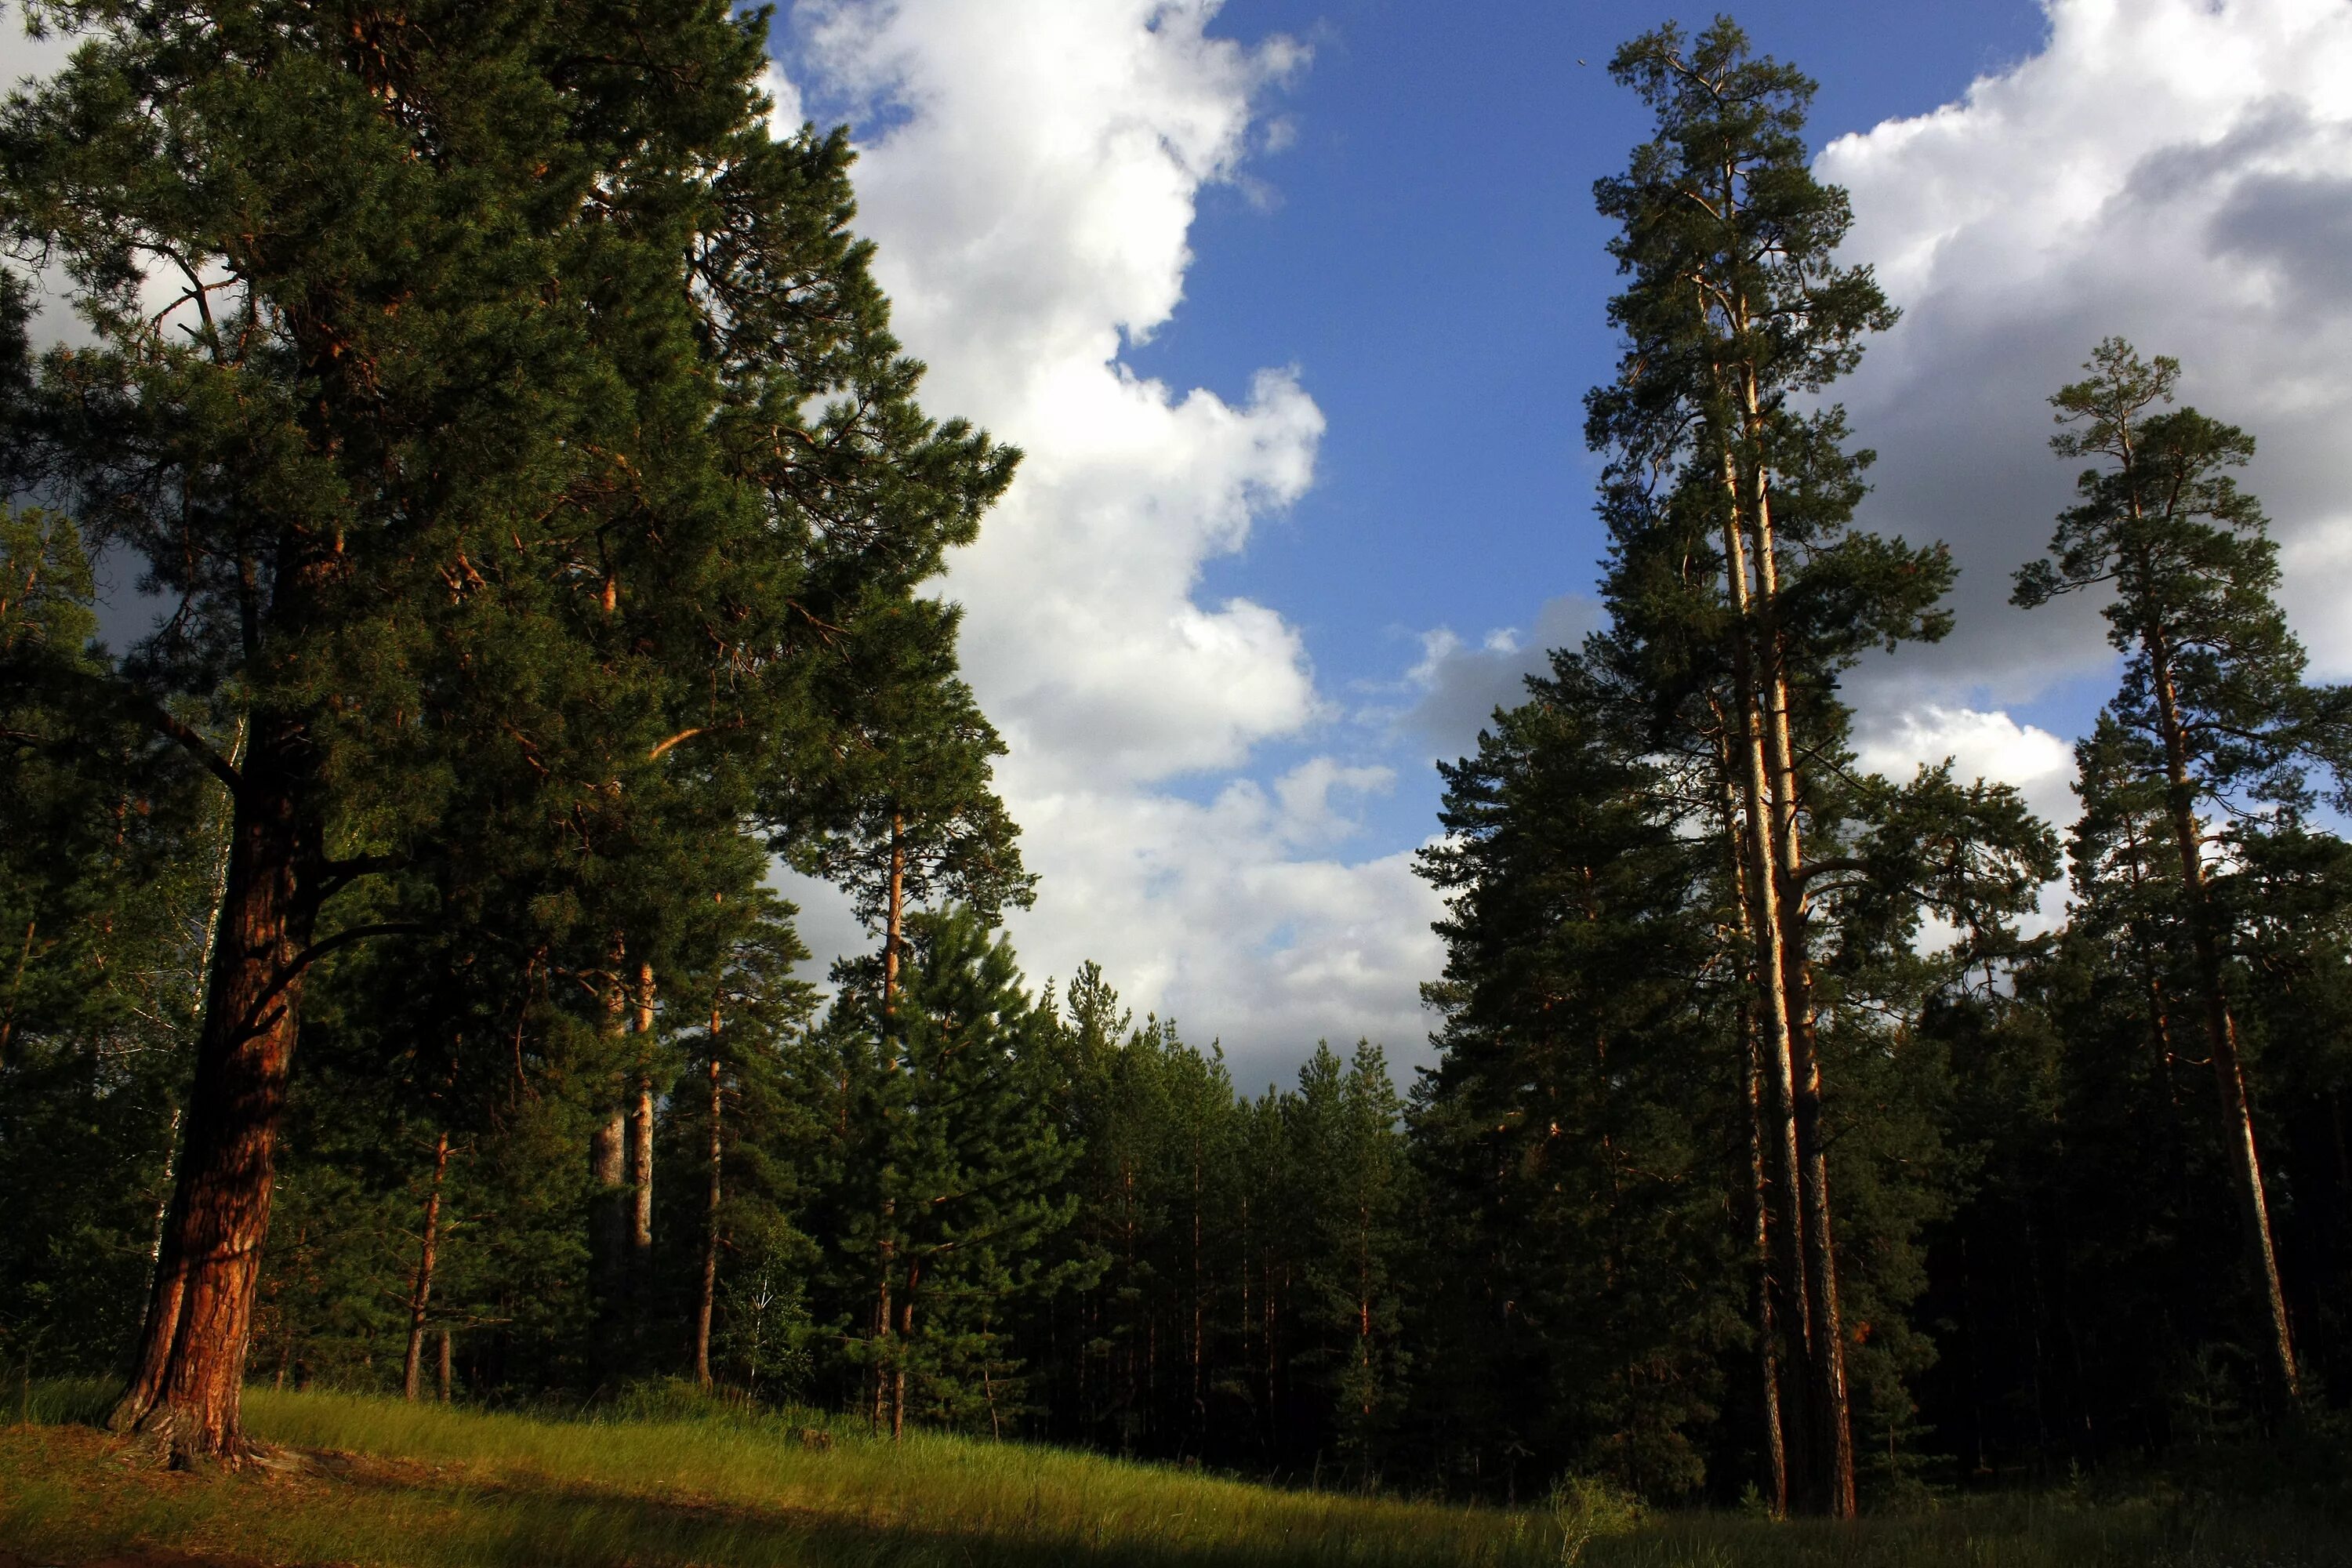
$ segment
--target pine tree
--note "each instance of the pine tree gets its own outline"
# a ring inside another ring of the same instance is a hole
[[[117,1414],[189,1459],[243,1451],[236,1412],[289,1060],[310,971],[326,952],[379,932],[436,929],[480,909],[566,984],[598,971],[617,933],[635,965],[656,961],[667,937],[631,922],[654,863],[634,857],[698,822],[738,820],[819,775],[835,752],[815,691],[837,640],[907,595],[973,526],[1006,465],[982,437],[925,420],[848,219],[846,138],[769,134],[760,24],[697,4],[626,16],[561,6],[319,9],[263,0],[201,6],[91,0],[44,11],[86,37],[70,67],[6,110],[0,142],[7,231],[61,260],[99,343],[45,360],[42,462],[96,542],[136,557],[176,611],[122,666],[82,682],[82,710],[133,717],[184,746],[229,790],[236,826],[173,1202],[135,1374]],[[386,921],[352,919],[353,889],[394,871],[409,906]],[[150,276],[180,288],[160,316],[141,292]],[[235,729],[235,757],[206,735]]]
[[[991,785],[992,759],[1005,748],[956,669],[955,644],[961,609],[911,597],[872,619],[829,681],[829,707],[846,717],[840,730],[843,754],[821,787],[797,795],[784,838],[799,868],[845,888],[861,921],[879,929],[885,1008],[897,991],[904,923],[908,909],[943,900],[961,904],[993,924],[1006,904],[1026,909],[1034,900],[1034,879],[1023,868],[1015,826]]]
[[[2214,893],[2210,855],[2229,850],[2205,826],[2205,806],[2292,826],[2311,800],[2305,773],[2313,759],[2340,754],[2345,705],[2339,695],[2304,685],[2305,655],[2273,598],[2279,569],[2259,506],[2228,471],[2252,460],[2253,438],[2188,407],[2165,412],[2179,379],[2177,360],[2145,361],[2120,338],[2096,347],[2085,377],[2052,397],[2065,429],[2052,443],[2060,457],[2096,458],[2077,479],[2078,504],[2062,514],[2047,557],[2019,570],[2014,600],[2026,608],[2095,585],[2113,591],[2103,614],[2126,663],[2122,688],[2108,709],[2100,748],[2117,763],[2117,785],[2160,795],[2174,865],[2163,879],[2190,946],[2195,1005],[2214,1075],[2252,1269],[2268,1312],[2267,1358],[2275,1384],[2290,1404],[2299,1397],[2302,1381],[2281,1277],[2252,1098],[2227,973],[2232,938]]]
[[[673,1105],[695,1104],[701,1112],[698,1138],[682,1140],[680,1175],[700,1164],[700,1223],[684,1228],[699,1234],[700,1265],[693,1308],[692,1364],[697,1382],[707,1388],[714,1382],[712,1352],[723,1261],[754,1277],[754,1288],[726,1292],[734,1300],[790,1288],[778,1267],[797,1256],[804,1268],[806,1241],[791,1223],[802,1192],[794,1155],[811,1138],[813,1108],[793,1102],[782,1067],[792,1042],[805,1032],[816,1006],[816,989],[793,973],[809,956],[793,927],[793,907],[764,893],[738,900],[737,927],[717,973],[707,984],[711,1010],[702,1042],[703,1060],[684,1072],[669,1095]],[[774,1336],[757,1332],[749,1337],[764,1345]],[[761,1370],[756,1354],[749,1370],[755,1379]]]
[[[1412,1358],[1402,1346],[1402,1277],[1406,1253],[1402,1224],[1412,1199],[1402,1120],[1403,1108],[1379,1047],[1361,1041],[1345,1063],[1324,1042],[1300,1068],[1297,1091],[1284,1102],[1292,1147],[1301,1250],[1299,1316],[1314,1347],[1298,1359],[1328,1407],[1326,1424],[1341,1460],[1367,1481],[1375,1476],[1404,1401]]]
[[[1939,635],[1948,621],[1934,608],[1951,575],[1941,548],[1915,549],[1851,529],[1867,453],[1848,453],[1843,412],[1800,405],[1856,363],[1862,336],[1895,319],[1869,270],[1835,259],[1852,217],[1843,194],[1811,178],[1801,133],[1813,83],[1791,68],[1749,55],[1746,36],[1726,18],[1689,41],[1672,25],[1625,45],[1611,68],[1656,114],[1655,138],[1636,149],[1626,174],[1596,184],[1599,208],[1622,226],[1610,248],[1631,280],[1610,308],[1627,345],[1618,381],[1590,397],[1588,439],[1610,454],[1608,510],[1618,558],[1609,590],[1621,648],[1657,696],[1654,705],[1713,743],[1733,787],[1757,1027],[1770,1088],[1770,1143],[1784,1196],[1779,1223],[1799,1265],[1786,1283],[1793,1358],[1801,1368],[1802,1491],[1814,1508],[1842,1515],[1853,1510],[1852,1418],[1825,1134],[1811,877],[1839,814],[1834,772],[1805,762],[1842,744],[1845,721],[1834,693],[1835,674],[1871,644]]]
[[[979,917],[954,908],[910,921],[910,957],[893,1012],[882,1014],[875,986],[845,986],[827,1031],[848,1096],[845,1142],[827,1228],[843,1264],[835,1289],[851,1313],[866,1318],[862,1347],[876,1423],[900,1437],[910,1415],[1001,1431],[1023,1411],[1019,1370],[1004,1352],[1008,1316],[1024,1300],[1055,1291],[1079,1270],[1055,1257],[1051,1239],[1069,1223],[1076,1204],[1062,1187],[1075,1151],[1059,1136],[1053,1018],[1025,994],[1009,943],[990,941]]]
[[[1432,1371],[1443,1419],[1497,1462],[1515,1446],[1545,1466],[1601,1468],[1655,1496],[1680,1495],[1697,1484],[1719,1393],[1717,1362],[1738,1331],[1742,1272],[1718,1214],[1734,1180],[1725,1160],[1745,1139],[1733,1126],[1733,1056],[1724,1047],[1728,990],[1712,974],[1717,912],[1704,895],[1715,852],[1712,838],[1677,830],[1679,793],[1656,760],[1624,743],[1585,665],[1558,654],[1551,679],[1532,682],[1529,702],[1497,713],[1474,758],[1445,766],[1444,839],[1423,855],[1423,872],[1448,898],[1446,975],[1425,991],[1441,1014],[1440,1064],[1415,1096],[1415,1139],[1440,1218],[1445,1374]]]

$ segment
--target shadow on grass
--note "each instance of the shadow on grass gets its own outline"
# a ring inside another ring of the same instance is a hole
[[[2151,1497],[2098,1502],[2062,1494],[1984,1497],[1912,1515],[1780,1524],[1723,1513],[1654,1514],[1628,1534],[1590,1541],[1570,1556],[1559,1528],[1543,1516],[1282,1494],[1034,1447],[843,1448],[813,1457],[788,1426],[740,1417],[705,1426],[480,1415],[326,1395],[281,1395],[262,1403],[277,1436],[322,1445],[307,1471],[204,1479],[125,1465],[123,1446],[93,1428],[115,1392],[105,1383],[47,1383],[25,1393],[23,1408],[43,1425],[0,1428],[0,1545],[50,1563],[144,1552],[150,1564],[184,1551],[202,1563],[398,1565],[402,1568],[658,1568],[730,1563],[747,1568],[1112,1568],[1436,1567],[1439,1563],[1499,1568],[2313,1568],[2352,1562],[2352,1537],[2339,1513],[2278,1498],[2229,1501]]]
[[[1154,1542],[1147,1521],[1115,1516],[1079,1521],[1003,1516],[959,1523],[915,1525],[792,1507],[645,1495],[613,1486],[521,1476],[486,1479],[415,1462],[324,1453],[304,1475],[249,1473],[197,1478],[123,1463],[123,1445],[84,1425],[0,1428],[0,1545],[47,1563],[192,1552],[184,1561],[279,1564],[347,1563],[422,1568],[609,1568],[720,1563],[752,1568],[1042,1568],[1054,1563],[1080,1568],[1287,1568],[1343,1562],[1380,1568],[1460,1562],[1510,1568],[1545,1559],[1517,1552],[1442,1552],[1412,1540]]]

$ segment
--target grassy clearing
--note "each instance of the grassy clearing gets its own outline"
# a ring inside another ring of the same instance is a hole
[[[1725,1515],[1664,1515],[1613,1535],[1604,1511],[1494,1510],[1286,1491],[1075,1453],[926,1435],[896,1447],[822,1418],[711,1414],[590,1419],[465,1412],[356,1395],[249,1394],[247,1424],[261,1439],[327,1455],[309,1475],[199,1479],[126,1467],[110,1440],[80,1422],[103,1405],[103,1389],[55,1384],[32,1389],[19,1424],[0,1431],[0,1546],[62,1563],[142,1548],[166,1548],[277,1563],[345,1563],[425,1568],[614,1568],[670,1563],[912,1568],[928,1565],[1160,1564],[1197,1568],[1487,1564],[1496,1568],[2307,1568],[2352,1562],[2352,1534],[2285,1506],[2224,1510],[2154,1503],[2093,1508],[2048,1500],[1975,1503],[1849,1527],[1774,1523]]]

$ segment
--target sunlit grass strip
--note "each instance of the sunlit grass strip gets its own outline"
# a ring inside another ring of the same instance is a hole
[[[516,1415],[466,1413],[357,1395],[255,1394],[247,1402],[248,1428],[267,1442],[405,1458],[449,1468],[472,1484],[585,1486],[610,1496],[779,1511],[889,1532],[981,1533],[1101,1549],[1118,1544],[1253,1551],[1283,1542],[1343,1552],[1332,1561],[1467,1561],[1525,1534],[1525,1519],[1487,1510],[1277,1489],[1082,1453],[923,1433],[897,1445],[871,1437],[857,1425],[788,1417],[551,1421]],[[814,1448],[799,1434],[824,1430],[833,1446]]]
[[[1485,1510],[1286,1490],[1067,1451],[925,1434],[897,1447],[816,1415],[540,1415],[469,1411],[359,1395],[252,1393],[247,1424],[260,1440],[330,1455],[311,1474],[204,1479],[125,1467],[110,1439],[87,1426],[19,1426],[0,1432],[0,1544],[56,1561],[148,1545],[284,1563],[346,1563],[414,1568],[608,1568],[726,1563],[755,1568],[927,1568],[930,1564],[1277,1568],[1312,1564],[1559,1568],[1568,1541],[1545,1511]],[[1575,1562],[1607,1568],[2304,1568],[2352,1560],[2352,1540],[2325,1517],[2284,1506],[2198,1510],[2151,1502],[2093,1508],[2061,1498],[2012,1498],[1852,1524],[1779,1524],[1718,1513],[1654,1517],[1631,1534],[1591,1540]],[[105,1408],[102,1387],[38,1384],[11,1403],[35,1421],[86,1420]]]

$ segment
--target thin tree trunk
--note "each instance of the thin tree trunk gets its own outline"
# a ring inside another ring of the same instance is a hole
[[[1746,536],[1739,519],[1740,490],[1733,455],[1727,449],[1723,461],[1729,511],[1725,527],[1726,571],[1737,622],[1732,645],[1738,789],[1745,823],[1740,868],[1752,909],[1748,915],[1755,942],[1754,980],[1761,1017],[1764,1055],[1773,1090],[1769,1130],[1780,1168],[1788,1176],[1778,1190],[1783,1231],[1798,1266],[1787,1281],[1796,1346],[1801,1347],[1806,1394],[1802,1426],[1814,1438],[1800,1447],[1805,1462],[1794,1468],[1794,1479],[1822,1511],[1838,1512],[1838,1446],[1827,1436],[1843,1404],[1819,1408],[1843,1384],[1842,1376],[1825,1375],[1818,1275],[1811,1264],[1817,1248],[1811,1232],[1822,1206],[1810,1200],[1798,1036],[1791,1016],[1782,889],[1771,775],[1762,714]]]
[[[609,1379],[626,1370],[629,1241],[633,1220],[629,1179],[628,1120],[625,1089],[617,1082],[610,1086],[614,1098],[609,1114],[591,1131],[588,1152],[591,1188],[589,1226],[591,1291],[595,1310],[595,1355],[599,1375]],[[616,1058],[628,1024],[628,997],[623,975],[626,942],[617,932],[612,940],[604,999],[604,1033]]]
[[[890,1425],[892,1440],[895,1444],[903,1440],[907,1405],[906,1351],[911,1341],[914,1310],[915,1270],[910,1269],[906,1300],[901,1308],[898,1339],[898,1353],[893,1369]]]
[[[2274,1377],[2291,1406],[2301,1400],[2300,1376],[2268,1209],[2262,1161],[2253,1127],[2234,1019],[2228,1005],[2218,934],[2201,855],[2201,838],[2168,646],[2160,635],[2143,638],[2150,661],[2167,758],[2169,805],[2180,856],[2210,1050],[2252,1263],[2269,1313],[2269,1348]]]
[[[902,816],[893,814],[891,828],[885,945],[883,953],[884,1012],[887,1017],[894,1012],[900,962],[906,856]]]
[[[111,1428],[161,1437],[178,1464],[243,1458],[239,1400],[271,1197],[276,1133],[282,1115],[304,975],[301,962],[317,914],[300,871],[317,849],[300,803],[300,738],[291,726],[275,726],[251,746],[234,800],[229,872],[221,904],[174,1188],[131,1376],[109,1421]]]
[[[1191,1396],[1193,1407],[1195,1437],[1205,1442],[1206,1415],[1204,1390],[1205,1327],[1205,1300],[1202,1257],[1202,1201],[1204,1176],[1201,1132],[1196,1123],[1192,1134],[1192,1330],[1190,1349],[1191,1374]]]
[[[709,1357],[719,1244],[719,1219],[722,1198],[722,1151],[721,1130],[722,1100],[721,1062],[719,1047],[721,1016],[718,1003],[714,1000],[709,1026],[711,1047],[709,1068],[708,1139],[708,1189],[706,1213],[706,1239],[697,1314],[695,1345],[695,1370],[698,1386],[708,1390],[712,1384]]]
[[[1777,552],[1771,520],[1769,470],[1759,462],[1752,478],[1749,512],[1755,531],[1756,608],[1765,712],[1764,741],[1770,773],[1774,872],[1784,884],[1777,902],[1784,930],[1780,945],[1789,1034],[1793,1058],[1804,1226],[1802,1236],[1814,1409],[1828,1512],[1842,1519],[1856,1513],[1852,1420],[1822,1121],[1822,1086],[1811,991],[1799,819],[1801,795],[1790,738],[1789,689],[1777,625]],[[1760,427],[1761,410],[1752,367],[1739,380],[1744,426],[1752,439]]]
[[[1776,1293],[1780,1288],[1781,1271],[1775,1268],[1770,1222],[1774,1192],[1765,1125],[1764,1064],[1752,994],[1742,994],[1736,1013],[1742,1050],[1742,1083],[1749,1129],[1750,1179],[1757,1289],[1756,1307],[1760,1385],[1766,1440],[1767,1475],[1774,1517],[1785,1517],[1790,1504],[1790,1471],[1780,1384],[1781,1374]],[[1754,933],[1747,871],[1742,860],[1737,792],[1725,765],[1719,812],[1732,879],[1738,932],[1744,949],[1754,948]],[[1793,1191],[1795,1167],[1783,1163],[1780,1192]],[[1723,731],[1717,742],[1718,766],[1726,764],[1729,735]],[[1796,1280],[1801,1292],[1801,1261],[1786,1276]],[[1801,1394],[1794,1403],[1803,1409]]]
[[[1743,1004],[1740,1025],[1747,1058],[1743,1086],[1749,1123],[1750,1179],[1753,1219],[1753,1247],[1758,1275],[1757,1302],[1759,1371],[1765,1433],[1768,1493],[1774,1517],[1785,1517],[1789,1504],[1789,1476],[1780,1389],[1780,1369],[1769,1223],[1769,1202],[1761,1102],[1762,1067],[1750,1010]]]
[[[895,1016],[903,919],[905,850],[902,816],[893,813],[891,830],[883,968],[883,1008],[885,1029],[886,1073],[898,1070],[898,1043],[889,1031],[888,1023]],[[889,1406],[889,1364],[894,1358],[890,1272],[896,1258],[890,1229],[895,1218],[895,1198],[885,1197],[882,1205],[882,1237],[878,1244],[880,1276],[877,1319],[877,1350],[873,1425],[878,1431]]]
[[[164,1170],[152,1232],[150,1253],[151,1267],[160,1263],[172,1197],[175,1188],[175,1169],[181,1141],[180,1136],[184,1117],[183,1109],[174,1106],[167,1128]]]
[[[894,1356],[892,1328],[891,1271],[895,1248],[887,1230],[895,1205],[886,1198],[883,1207],[886,1230],[877,1246],[880,1266],[876,1319],[875,1363],[872,1426],[877,1433],[885,1423],[888,1407],[889,1367]]]
[[[421,1359],[435,1267],[443,1184],[448,1153],[449,1137],[446,1130],[439,1134],[424,1224],[420,1254],[410,1300],[410,1321],[404,1366],[404,1399],[413,1403],[420,1396]]]
[[[439,1402],[446,1405],[450,1402],[452,1394],[452,1331],[446,1326],[437,1331],[437,1394]]]
[[[655,1024],[655,981],[650,963],[640,963],[635,1001],[635,1030],[639,1041],[638,1076],[628,1123],[628,1160],[633,1195],[629,1237],[632,1280],[639,1297],[650,1288],[653,1239],[654,1102],[649,1058]]]

